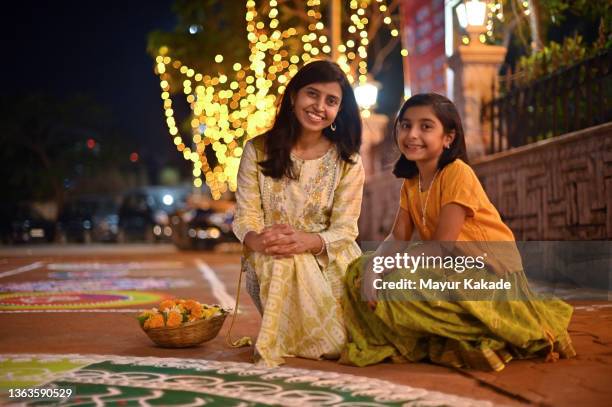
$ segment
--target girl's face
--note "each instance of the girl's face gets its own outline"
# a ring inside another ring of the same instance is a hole
[[[330,126],[334,121],[340,109],[342,98],[342,90],[338,82],[329,82],[327,83],[312,83],[301,88],[292,98],[293,110],[303,130],[311,132],[320,132],[325,128]]]
[[[444,148],[448,148],[451,144],[454,138],[454,132],[449,133],[445,133],[443,125],[436,116],[431,106],[415,106],[407,109],[404,113],[399,122],[397,130],[397,140],[400,151],[407,159],[419,163],[423,163],[438,159],[442,153]]]

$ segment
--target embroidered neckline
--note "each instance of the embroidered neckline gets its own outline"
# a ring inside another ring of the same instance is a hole
[[[301,162],[312,162],[323,159],[329,155],[334,149],[335,151],[335,145],[331,145],[328,149],[324,154],[316,158],[310,159],[304,159],[296,155],[292,152],[290,154],[291,159]]]

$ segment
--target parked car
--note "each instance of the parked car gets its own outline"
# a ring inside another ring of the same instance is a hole
[[[53,242],[55,238],[55,223],[45,218],[34,208],[27,204],[4,204],[0,210],[0,232],[2,236],[2,241],[7,244],[24,243]]]
[[[116,241],[118,234],[118,221],[119,217],[118,212],[119,208],[116,200],[109,196],[97,195],[91,195],[78,198],[65,204],[58,217],[57,227],[58,239],[61,242],[75,241],[79,242],[90,243],[93,241]]]
[[[216,201],[205,195],[192,195],[189,199],[186,207],[174,213],[171,217],[171,222],[173,231],[172,240],[178,248],[185,250],[192,250],[196,249],[211,250],[219,243],[232,242],[237,242],[231,227],[234,218],[235,202],[230,199],[218,200]]]
[[[126,192],[123,196],[119,212],[118,241],[123,242],[134,240],[143,240],[147,242],[170,241],[172,234],[169,218],[169,214],[173,213],[184,206],[188,195],[192,191],[187,187],[141,187]]]

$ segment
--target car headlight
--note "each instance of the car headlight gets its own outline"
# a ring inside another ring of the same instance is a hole
[[[157,224],[163,225],[167,225],[169,222],[169,218],[167,213],[163,211],[156,211],[153,216],[154,219]]]
[[[210,215],[209,218],[210,223],[214,224],[215,225],[220,225],[224,223],[224,215],[220,213],[214,213]]]
[[[194,219],[196,212],[197,211],[191,210],[187,211],[185,211],[185,212],[181,214],[181,218],[183,221],[183,222],[187,223],[192,222],[190,221]]]
[[[221,234],[219,229],[214,227],[212,227],[207,229],[207,234],[209,238],[215,239],[219,238]]]

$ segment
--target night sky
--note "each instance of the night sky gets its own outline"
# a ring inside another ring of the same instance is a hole
[[[147,34],[153,30],[171,31],[177,23],[171,10],[172,0],[131,0],[98,2],[80,1],[29,2],[13,2],[10,7],[3,10],[2,38],[3,42],[3,93],[43,92],[52,94],[60,98],[77,93],[89,95],[111,112],[115,125],[142,147],[142,152],[159,165],[178,156],[165,127],[158,80],[153,71],[153,60],[146,54]]]
[[[153,61],[146,52],[147,34],[154,30],[173,31],[177,20],[171,10],[172,0],[140,0],[95,2],[66,0],[51,2],[15,2],[3,10],[2,37],[5,41],[2,48],[4,78],[1,91],[10,94],[36,92],[49,93],[60,98],[75,94],[87,94],[110,112],[113,118],[112,124],[133,140],[151,175],[159,171],[163,165],[185,166],[185,162],[177,151],[168,133],[164,119],[158,79],[153,71]],[[379,79],[387,90],[379,96],[379,109],[387,113],[394,113],[401,97],[402,86],[397,86],[402,76],[399,47],[393,61]]]

